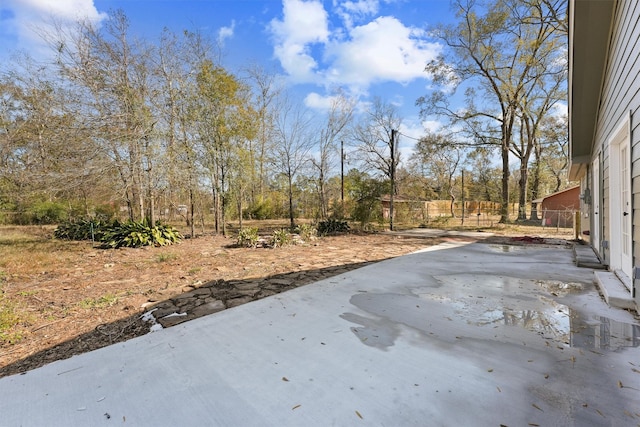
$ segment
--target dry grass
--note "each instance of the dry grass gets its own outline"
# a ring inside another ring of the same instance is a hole
[[[181,292],[184,286],[206,282],[212,278],[237,279],[262,275],[275,275],[300,269],[319,268],[348,263],[350,258],[371,261],[410,252],[425,242],[411,242],[380,234],[354,234],[339,240],[325,239],[319,246],[309,245],[305,247],[264,251],[229,248],[234,239],[211,235],[211,230],[198,230],[206,237],[186,240],[180,245],[164,248],[97,250],[91,242],[72,242],[53,239],[53,227],[30,227],[0,226],[0,362],[9,363],[19,355],[27,355],[93,329],[98,325],[111,323],[135,314],[146,301],[166,298],[171,293]],[[481,229],[502,236],[530,236],[560,239],[573,239],[571,229],[543,228],[539,226],[518,224],[498,225]],[[289,226],[285,221],[246,221],[244,226],[258,227],[262,234]],[[455,220],[440,227],[462,229]],[[239,228],[234,224],[229,230],[232,237]],[[398,229],[408,229],[410,225],[398,224]],[[467,230],[477,230],[477,227],[463,227]]]

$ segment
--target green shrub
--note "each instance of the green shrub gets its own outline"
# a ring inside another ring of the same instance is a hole
[[[236,241],[237,245],[241,247],[250,247],[255,248],[257,245],[259,237],[258,234],[258,228],[249,227],[251,228],[244,228],[239,231]]]
[[[285,229],[281,229],[273,232],[271,240],[272,247],[281,247],[289,245],[293,243],[293,238],[291,234]]]
[[[153,226],[148,225],[146,221],[137,222],[135,221],[120,222],[115,220],[105,231],[101,239],[103,248],[137,247],[148,246],[164,246],[176,243],[182,239],[180,233],[172,227],[164,225],[158,222]]]
[[[147,221],[137,222],[133,221],[121,222],[115,219],[112,223],[97,220],[81,219],[82,220],[69,221],[59,225],[54,232],[55,238],[74,240],[94,240],[102,243],[102,247],[109,248],[152,246],[166,246],[180,241],[182,237],[178,231],[171,227],[158,222],[153,226],[148,225]]]
[[[297,226],[295,231],[305,243],[313,240],[317,237],[318,231],[315,227],[309,224],[301,224]]]
[[[343,221],[330,218],[326,220],[319,223],[317,229],[318,234],[323,235],[340,233],[349,232],[350,228],[346,221]]]
[[[256,203],[244,210],[243,215],[245,218],[252,219],[263,220],[273,218],[275,216],[273,207],[271,201],[268,199],[264,201]]]
[[[54,230],[54,237],[67,240],[92,240],[101,241],[105,230],[109,227],[109,223],[95,219],[76,219],[63,222]]]
[[[48,201],[41,202],[34,203],[28,210],[27,213],[31,223],[36,224],[53,224],[61,222],[67,217],[68,209],[66,205],[60,202]]]

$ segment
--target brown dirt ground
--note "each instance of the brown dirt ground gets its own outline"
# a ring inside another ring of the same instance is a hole
[[[34,258],[31,263],[1,265],[3,274],[0,280],[5,301],[9,301],[22,320],[10,332],[15,338],[12,343],[0,339],[0,377],[27,371],[48,363],[148,333],[150,326],[139,319],[150,306],[213,281],[262,280],[297,272],[295,287],[375,262],[399,256],[453,238],[427,238],[393,235],[386,233],[364,234],[353,233],[336,236],[323,237],[311,243],[274,249],[234,247],[233,240],[215,235],[183,240],[179,245],[157,248],[103,250],[84,242],[65,242],[52,247],[53,263]],[[541,243],[504,236],[494,236],[490,241],[516,244]],[[283,286],[274,293],[286,290],[292,286]],[[251,300],[265,295],[257,294]]]

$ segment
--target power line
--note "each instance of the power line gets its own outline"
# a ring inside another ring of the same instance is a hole
[[[407,138],[417,141],[420,141],[420,138],[416,138],[402,133],[401,132],[396,130],[396,133]]]

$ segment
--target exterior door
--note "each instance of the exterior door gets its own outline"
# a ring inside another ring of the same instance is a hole
[[[591,197],[592,203],[592,229],[590,232],[590,240],[592,246],[599,255],[601,251],[600,246],[600,241],[601,219],[602,215],[600,211],[600,156],[599,154],[592,164],[592,193]]]
[[[620,163],[621,203],[620,208],[622,212],[621,223],[621,259],[621,267],[624,273],[630,278],[632,277],[632,220],[631,189],[630,150],[630,142],[628,137],[620,146]]]
[[[609,193],[610,209],[610,224],[611,228],[610,243],[611,253],[610,268],[615,271],[623,273],[626,277],[623,283],[630,288],[632,281],[632,219],[630,153],[630,121],[628,118],[618,129],[611,141],[610,148],[610,189]]]

